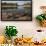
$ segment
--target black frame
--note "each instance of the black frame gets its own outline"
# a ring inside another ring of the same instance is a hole
[[[31,20],[3,20],[2,17],[3,16],[2,13],[2,0],[1,1],[1,21],[32,21],[32,13],[31,16]],[[32,4],[32,0],[31,1],[31,6]],[[31,10],[32,12],[32,7]],[[13,0],[13,1],[14,1],[15,0]],[[30,0],[28,0],[28,1],[29,1]]]

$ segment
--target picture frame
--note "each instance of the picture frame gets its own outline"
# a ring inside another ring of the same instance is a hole
[[[32,21],[32,0],[1,0],[1,21]]]

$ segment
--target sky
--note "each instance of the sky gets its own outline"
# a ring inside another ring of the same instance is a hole
[[[18,5],[23,5],[25,3],[30,3],[32,1],[2,1],[4,4],[4,2],[7,3],[18,3]]]

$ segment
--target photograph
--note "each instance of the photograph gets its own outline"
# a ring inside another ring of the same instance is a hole
[[[32,21],[32,0],[31,1],[27,1],[27,0],[24,1],[20,0],[22,1],[17,0],[11,1],[13,0],[10,1],[6,0],[2,0],[1,3],[1,20],[4,21]]]

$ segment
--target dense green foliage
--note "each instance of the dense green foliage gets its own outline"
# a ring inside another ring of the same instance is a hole
[[[40,21],[45,20],[46,20],[46,14],[42,14],[37,16],[36,15],[36,19]]]
[[[6,37],[7,35],[10,39],[12,36],[16,36],[18,32],[15,26],[6,26],[6,30],[5,28],[6,32],[5,31]]]

